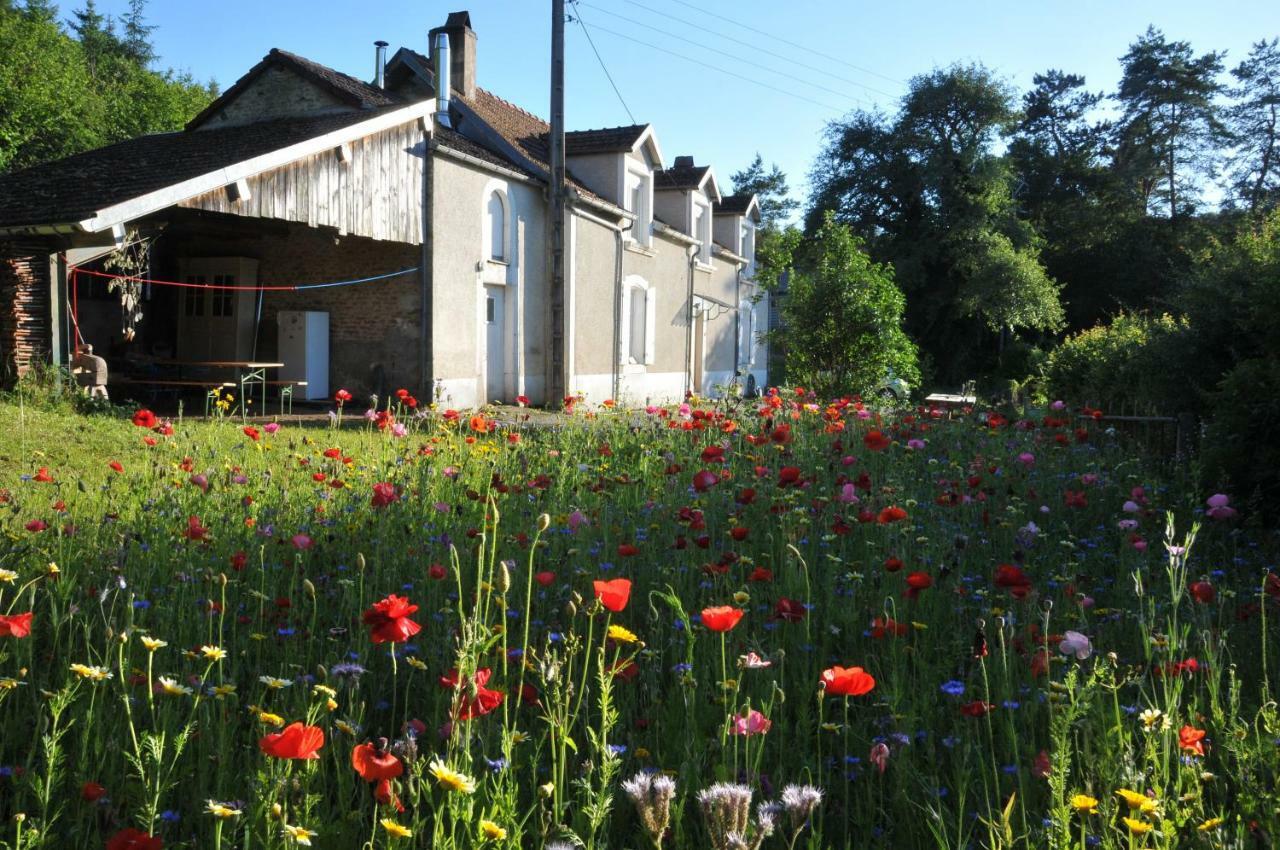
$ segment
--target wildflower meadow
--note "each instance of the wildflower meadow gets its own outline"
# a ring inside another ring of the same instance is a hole
[[[1280,715],[1269,673],[1280,653],[1278,542],[1242,495],[1196,487],[1186,464],[1142,456],[1085,411],[1058,402],[1041,410],[879,410],[787,389],[762,397],[629,410],[579,401],[555,419],[426,409],[402,393],[362,416],[341,396],[328,423],[168,420],[146,410],[93,417],[0,404],[0,840],[7,848],[620,848],[1270,848],[1280,827]]]

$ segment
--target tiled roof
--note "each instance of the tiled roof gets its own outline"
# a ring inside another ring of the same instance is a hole
[[[700,186],[710,167],[706,166],[677,166],[655,172],[654,190],[681,190],[696,189]]]
[[[263,59],[187,124],[188,129],[194,128],[216,113],[237,96],[268,68],[273,67],[287,68],[318,84],[343,101],[358,109],[366,110],[394,104],[400,102],[387,92],[358,79],[298,55],[274,47]]]
[[[755,200],[756,196],[752,194],[737,194],[731,195],[723,196],[720,203],[716,206],[716,213],[744,215],[750,207],[751,203]]]
[[[99,210],[206,173],[369,119],[383,109],[306,118],[290,118],[198,132],[188,131],[148,135],[20,171],[0,175],[0,226],[12,226],[69,223],[93,217]]]
[[[509,158],[489,149],[451,129],[440,127],[436,127],[434,134],[438,143],[445,147],[480,160],[511,170],[524,171],[519,164],[514,162]]]
[[[627,125],[629,126],[565,132],[566,156],[626,152],[632,150],[647,129],[648,125]]]

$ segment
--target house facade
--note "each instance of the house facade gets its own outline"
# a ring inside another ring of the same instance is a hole
[[[374,82],[367,83],[287,52],[275,49],[180,132],[144,137],[0,177],[0,375],[16,376],[39,362],[67,363],[75,345],[87,342],[110,361],[112,375],[135,378],[156,364],[278,360],[294,375],[293,324],[302,313],[325,314],[324,361],[310,391],[323,398],[337,388],[381,396],[400,387],[456,408],[525,398],[543,404],[550,379],[549,127],[544,121],[478,86],[477,36],[463,11],[432,31],[427,54],[403,47],[387,60],[380,43]],[[769,306],[754,282],[754,249],[759,210],[754,198],[723,196],[712,169],[684,155],[666,161],[652,125],[566,132],[564,387],[591,400],[641,404],[717,392],[734,383],[753,390],[767,385],[767,352],[760,340]],[[122,323],[120,296],[106,258],[123,246],[146,263],[132,273],[141,320]]]

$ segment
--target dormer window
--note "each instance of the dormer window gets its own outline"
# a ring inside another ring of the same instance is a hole
[[[647,171],[642,171],[637,168],[628,168],[626,175],[624,203],[627,211],[635,215],[635,220],[627,235],[628,240],[646,248],[650,243],[650,235],[652,227],[651,199],[652,195],[652,179]]]
[[[756,238],[756,230],[754,224],[749,220],[744,220],[742,225],[741,244],[741,254],[747,261],[745,276],[750,279],[754,279],[756,266],[755,258]]]
[[[691,228],[691,236],[700,242],[698,260],[703,265],[711,265],[711,245],[712,241],[711,230],[711,210],[708,204],[695,197],[693,201]]]

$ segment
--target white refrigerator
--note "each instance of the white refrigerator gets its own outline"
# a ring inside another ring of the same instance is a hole
[[[317,311],[280,311],[277,318],[279,332],[278,339],[278,360],[284,364],[280,369],[280,379],[287,381],[305,381],[307,386],[295,388],[294,397],[308,400],[327,399],[329,395],[329,313]]]

